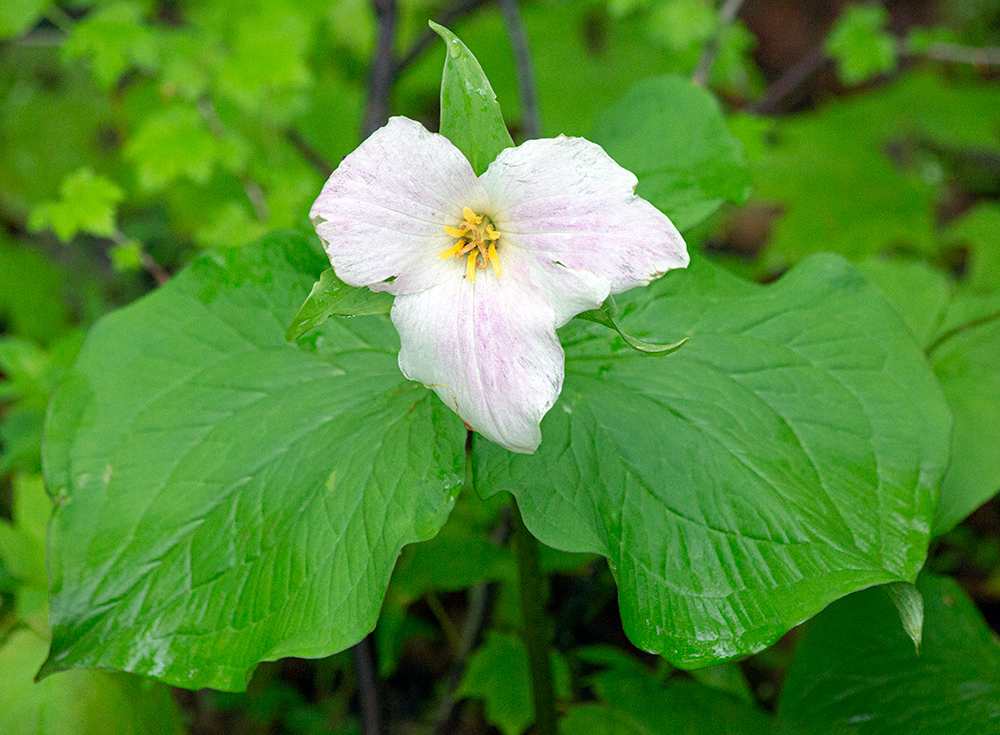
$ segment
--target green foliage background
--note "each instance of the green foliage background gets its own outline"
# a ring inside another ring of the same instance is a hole
[[[641,178],[639,192],[673,216],[694,250],[748,280],[770,281],[816,252],[833,251],[857,263],[871,290],[886,296],[932,368],[953,416],[952,452],[933,522],[929,569],[956,578],[991,617],[985,623],[960,586],[927,573],[917,583],[927,603],[924,659],[914,658],[907,638],[864,636],[866,620],[898,633],[894,609],[878,589],[856,594],[828,608],[796,645],[769,649],[744,666],[714,667],[688,681],[611,634],[598,645],[577,623],[557,627],[564,732],[645,732],[677,717],[677,728],[709,714],[754,733],[777,727],[759,708],[774,710],[784,732],[843,732],[845,713],[828,702],[849,702],[852,713],[871,713],[867,695],[883,703],[859,732],[950,732],[960,722],[990,733],[1000,720],[988,699],[998,690],[995,602],[1000,586],[1000,530],[994,497],[1000,488],[1000,321],[1000,63],[969,50],[1000,45],[1000,10],[984,0],[925,2],[916,16],[887,13],[881,5],[849,4],[827,16],[828,33],[812,41],[818,61],[806,80],[781,97],[782,71],[768,56],[770,40],[749,2],[735,23],[724,23],[709,0],[534,0],[520,4],[535,74],[542,133],[590,136]],[[313,238],[306,212],[327,175],[362,139],[379,18],[367,0],[301,1],[8,0],[0,6],[0,718],[3,732],[39,732],[33,713],[52,711],[44,732],[102,731],[111,722],[118,732],[178,732],[185,727],[165,687],[123,674],[73,672],[30,684],[49,639],[44,534],[50,508],[40,480],[42,428],[47,404],[80,353],[84,333],[102,316],[160,286],[201,255],[197,269],[244,261],[243,246],[278,228]],[[499,504],[467,497],[436,540],[404,549],[376,633],[380,672],[396,681],[416,642],[448,640],[454,654],[462,650],[447,622],[467,602],[440,598],[489,580],[497,592],[491,634],[475,653],[458,695],[485,700],[484,717],[506,734],[524,731],[524,690],[503,690],[496,672],[518,677],[524,662],[515,637],[516,587],[507,550],[482,541],[499,517]],[[437,128],[443,46],[425,25],[430,17],[448,23],[486,70],[516,142],[521,139],[526,114],[504,18],[490,2],[455,17],[446,1],[403,0],[398,6],[391,110]],[[248,696],[184,706],[197,725],[209,711],[291,732],[351,732],[358,722],[350,699],[358,687],[349,658],[336,655],[315,667],[318,694],[308,699],[274,668],[261,670]],[[595,625],[614,609],[615,586],[589,555],[549,552],[544,564],[576,586],[572,614]],[[446,512],[431,502],[392,521],[397,545],[387,549],[373,576],[387,579],[401,543],[433,535]],[[575,551],[608,553],[621,529],[559,516],[532,530],[565,549],[565,525],[602,539]],[[443,488],[460,482],[460,459],[414,439],[414,455]],[[949,691],[981,693],[935,720],[914,718],[938,692],[924,685],[936,665]],[[863,336],[875,300],[816,306],[819,318],[855,319],[861,339],[897,341],[901,330]],[[516,463],[485,453],[482,469],[528,503],[530,486]],[[768,300],[706,265],[706,288],[723,290],[752,310]],[[626,306],[630,323],[644,335],[680,337],[648,317],[643,300]],[[716,54],[701,97],[685,83],[710,45]],[[885,672],[872,662],[887,661],[904,682],[908,697],[881,696]],[[804,302],[821,290],[813,261],[795,270]],[[287,289],[281,315],[307,294],[313,263]],[[375,328],[355,338],[389,354],[393,337]],[[459,434],[450,416],[425,405],[426,423]],[[727,124],[706,128],[685,123],[708,110],[725,114]],[[588,393],[582,368],[563,400],[567,406]],[[916,436],[939,421],[899,412]],[[676,299],[682,333],[684,296],[666,288],[655,299]],[[870,682],[869,694],[845,695],[844,682]],[[434,696],[424,691],[416,720],[427,720]],[[56,430],[49,465],[64,461]],[[87,709],[70,693],[99,692]],[[645,612],[623,608],[626,627]],[[577,477],[582,469],[565,460],[560,470]],[[890,581],[874,564],[869,582]],[[287,356],[296,371],[319,369]],[[802,618],[783,608],[783,623]],[[788,669],[786,689],[773,686]]]

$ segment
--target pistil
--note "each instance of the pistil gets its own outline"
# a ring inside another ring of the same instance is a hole
[[[489,219],[477,214],[470,207],[465,207],[462,212],[464,219],[457,227],[445,226],[444,229],[449,236],[458,238],[455,244],[438,254],[439,259],[466,257],[466,269],[469,280],[474,283],[477,269],[483,269],[492,264],[495,275],[500,277],[502,270],[496,247],[500,234]]]

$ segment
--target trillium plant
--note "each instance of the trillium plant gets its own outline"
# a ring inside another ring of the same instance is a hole
[[[615,163],[598,145],[579,138],[536,139],[502,151],[478,179],[465,155],[442,135],[429,133],[418,122],[395,117],[344,160],[326,184],[309,213],[338,277],[350,285],[394,294],[390,317],[400,336],[399,366],[404,376],[430,387],[471,429],[512,452],[532,453],[542,440],[539,423],[558,398],[563,382],[564,354],[555,331],[579,313],[599,308],[610,295],[650,283],[668,270],[689,264],[683,239],[665,215],[633,193],[638,179]]]
[[[372,633],[383,674],[396,666],[408,607],[436,590],[460,590],[495,581],[509,586],[508,615],[487,634],[460,687],[464,697],[530,679],[532,697],[502,729],[553,734],[568,672],[546,618],[544,572],[609,574],[617,587],[622,628],[635,647],[692,672],[759,652],[840,598],[873,587],[870,605],[895,617],[885,630],[919,642],[924,613],[947,616],[940,579],[918,576],[933,533],[961,519],[936,509],[950,450],[951,415],[938,380],[900,313],[866,275],[837,255],[813,255],[767,286],[746,281],[688,250],[683,237],[727,201],[742,201],[748,190],[746,162],[711,93],[679,76],[650,79],[597,118],[591,139],[561,136],[513,143],[484,70],[456,36],[435,25],[446,46],[439,133],[405,117],[392,117],[339,163],[308,212],[316,232],[277,232],[241,247],[206,252],[147,297],[97,322],[48,409],[43,452],[45,484],[56,508],[48,529],[51,645],[39,677],[77,668],[120,669],[188,688],[244,689],[258,663],[286,657],[325,657],[353,647]],[[564,732],[608,732],[616,683],[600,678],[594,687],[604,704],[565,707]],[[594,649],[588,663],[609,666],[609,653]]]

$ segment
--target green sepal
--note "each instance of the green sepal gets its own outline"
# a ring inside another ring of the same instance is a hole
[[[501,151],[514,145],[506,126],[494,91],[475,56],[451,31],[429,20],[430,27],[446,42],[447,50],[442,78],[441,97],[440,133],[449,139],[469,160],[476,175],[482,175]]]
[[[286,332],[285,339],[291,343],[332,316],[346,317],[389,313],[394,299],[393,295],[383,292],[374,292],[367,288],[350,286],[337,277],[335,271],[331,268],[324,271],[299,310]]]
[[[616,331],[623,339],[627,345],[637,351],[650,355],[665,355],[675,352],[689,340],[686,336],[677,342],[670,344],[660,344],[647,342],[634,337],[623,330],[617,320],[619,313],[614,297],[609,295],[603,304],[597,309],[582,312],[576,317],[603,325]]]

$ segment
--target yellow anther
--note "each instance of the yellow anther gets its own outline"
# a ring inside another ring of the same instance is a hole
[[[492,242],[489,246],[487,261],[492,264],[494,272],[497,277],[501,276],[502,269],[495,246]]]
[[[459,254],[459,253],[466,244],[464,240],[459,240],[456,244],[438,254],[438,258],[443,260],[454,257]]]
[[[443,226],[446,233],[452,237],[459,238],[463,237],[471,228],[467,225],[460,228],[458,228],[447,226]]]
[[[485,232],[484,239],[495,240],[499,239],[500,235],[493,227],[492,224],[488,224]]]
[[[474,250],[469,253],[467,260],[467,275],[471,283],[475,281],[476,262],[478,255],[478,250]]]
[[[469,207],[464,207],[462,213],[465,221],[471,224],[480,224],[482,221],[482,216],[478,215]]]

